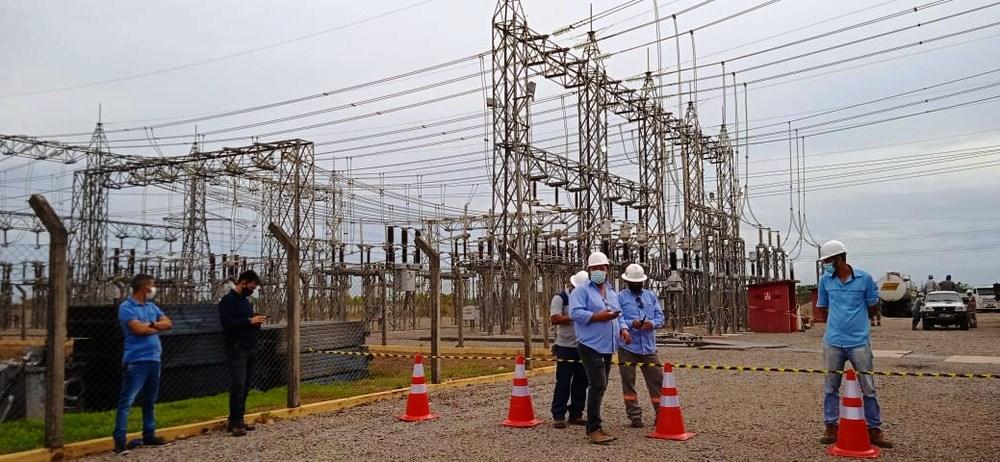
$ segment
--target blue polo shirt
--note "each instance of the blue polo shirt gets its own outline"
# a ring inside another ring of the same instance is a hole
[[[657,350],[655,339],[655,330],[645,330],[633,328],[631,323],[645,319],[652,322],[654,329],[662,328],[665,321],[664,315],[658,299],[654,293],[647,289],[643,289],[638,297],[631,290],[625,289],[617,295],[623,314],[621,320],[628,327],[632,343],[620,345],[623,349],[641,355],[655,354]]]
[[[578,342],[602,354],[613,354],[619,342],[620,331],[624,326],[620,317],[606,322],[591,321],[592,316],[606,308],[612,311],[621,311],[617,293],[609,282],[604,282],[605,296],[601,296],[599,286],[590,281],[588,284],[575,288],[569,298],[570,312]]]
[[[825,344],[836,347],[850,348],[870,344],[870,325],[867,307],[878,304],[878,290],[874,281],[868,273],[852,268],[852,276],[845,282],[834,276],[822,275],[818,284],[818,292],[817,307],[829,308],[824,339]]]
[[[160,361],[162,349],[158,333],[144,336],[133,335],[127,324],[132,320],[137,320],[144,324],[156,321],[165,315],[155,304],[148,300],[144,303],[139,303],[129,295],[119,306],[118,319],[124,334],[124,344],[123,363],[129,363],[139,361]]]

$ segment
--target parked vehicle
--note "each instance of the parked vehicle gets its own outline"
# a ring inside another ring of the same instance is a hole
[[[1000,305],[996,298],[996,292],[994,286],[985,286],[981,287],[977,287],[973,289],[977,304],[977,310],[981,312],[988,311],[1000,312]]]
[[[963,301],[962,297],[959,293],[951,291],[936,291],[926,295],[923,306],[919,309],[924,330],[932,330],[935,326],[954,325],[958,325],[961,330],[968,330],[970,325],[970,321],[966,305]]]
[[[878,293],[880,301],[880,310],[883,316],[890,317],[906,317],[911,316],[911,309],[913,309],[913,301],[916,297],[918,290],[917,286],[911,281],[910,275],[904,274],[897,272],[888,272],[877,281]]]

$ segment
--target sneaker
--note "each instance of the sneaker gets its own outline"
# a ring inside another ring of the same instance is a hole
[[[824,436],[820,440],[820,444],[832,444],[836,442],[839,428],[837,424],[826,424],[825,429]]]
[[[243,427],[236,427],[232,429],[231,428],[231,432],[232,436],[237,437],[245,436],[246,434],[246,429]]]
[[[142,440],[142,445],[147,446],[161,446],[169,443],[163,438],[155,435],[151,437],[144,437]]]
[[[643,428],[644,424],[641,418],[635,418],[637,419],[632,419],[631,422],[630,426],[633,428]]]
[[[125,440],[114,440],[114,447],[113,452],[118,455],[127,455],[130,451],[127,449]]]
[[[559,429],[564,429],[568,426],[567,425],[565,420],[554,420],[553,425],[554,428]]]
[[[568,424],[570,425],[585,426],[587,422],[582,416],[578,416],[574,417],[571,416],[568,420]]]

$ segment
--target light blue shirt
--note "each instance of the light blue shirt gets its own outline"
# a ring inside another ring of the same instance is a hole
[[[129,295],[120,305],[118,316],[119,322],[124,334],[124,341],[123,364],[138,361],[160,361],[162,349],[158,333],[144,336],[134,335],[127,325],[132,320],[137,320],[144,324],[158,321],[164,314],[157,305],[148,300],[140,304]]]
[[[603,354],[613,354],[620,340],[620,332],[624,327],[620,317],[609,321],[601,322],[591,320],[593,315],[605,309],[615,312],[621,312],[618,299],[617,293],[609,282],[604,282],[605,296],[601,296],[599,287],[591,281],[588,284],[575,288],[570,295],[570,316],[573,320],[576,336],[579,343]]]
[[[845,283],[835,276],[822,275],[819,281],[817,307],[829,308],[824,343],[831,346],[847,348],[870,344],[870,326],[868,312],[868,307],[878,304],[878,290],[874,281],[869,274],[861,270],[852,268],[852,275]]]
[[[618,300],[623,312],[622,321],[628,328],[631,335],[631,343],[620,345],[623,349],[641,355],[656,354],[657,350],[655,339],[655,330],[644,330],[631,327],[633,322],[645,320],[652,322],[654,329],[662,328],[665,321],[664,315],[658,299],[654,293],[647,289],[643,289],[638,297],[630,290],[626,289],[618,293]]]

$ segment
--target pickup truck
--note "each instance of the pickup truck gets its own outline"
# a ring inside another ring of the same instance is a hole
[[[996,292],[993,286],[974,287],[973,291],[976,301],[977,311],[983,312],[984,311],[993,311],[995,312],[1000,311],[1000,306],[996,298]]]
[[[924,330],[932,330],[935,326],[952,325],[958,325],[961,330],[968,330],[970,326],[970,315],[967,311],[967,307],[960,294],[952,291],[935,291],[926,295],[923,306],[919,309]]]

